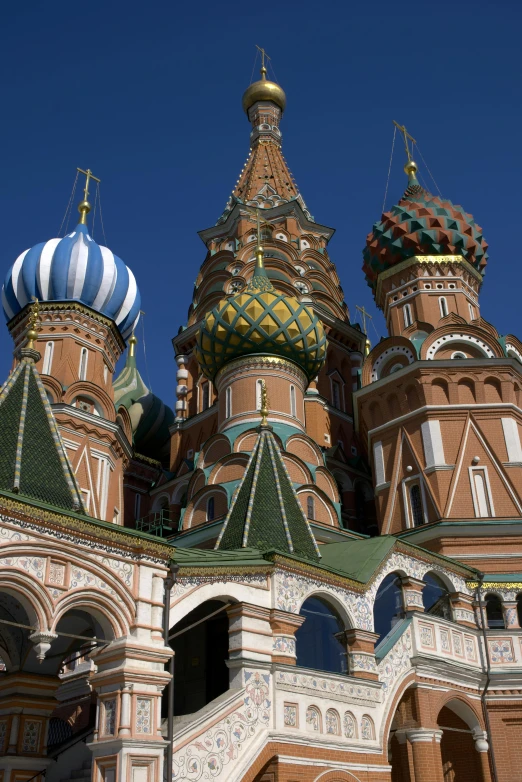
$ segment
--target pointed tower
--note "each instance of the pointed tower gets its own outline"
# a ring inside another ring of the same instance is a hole
[[[515,336],[501,336],[493,326],[480,317],[478,297],[487,260],[487,246],[481,230],[471,215],[445,198],[432,195],[417,182],[417,167],[409,152],[406,167],[408,186],[401,200],[375,224],[363,251],[365,276],[387,321],[390,336],[379,343],[366,358],[362,373],[362,389],[355,393],[361,442],[367,443],[374,474],[380,532],[404,535],[449,556],[460,556],[481,569],[520,569],[522,557],[515,568],[504,534],[518,536],[522,513],[522,344]]]
[[[15,367],[20,361],[27,338],[27,325],[32,299],[38,299],[40,308],[40,323],[35,344],[39,352],[37,367],[63,437],[68,456],[80,487],[86,512],[98,518],[122,524],[122,475],[131,453],[130,428],[116,412],[112,381],[116,364],[139,317],[140,297],[134,276],[129,268],[107,248],[96,243],[88,232],[89,187],[92,180],[99,181],[87,169],[83,200],[79,203],[80,221],[74,230],[66,236],[41,243],[21,254],[8,272],[2,290],[3,309],[15,347]]]
[[[287,471],[292,477],[302,508],[320,540],[324,528],[367,531],[372,518],[373,498],[369,473],[361,461],[353,431],[351,392],[357,385],[366,336],[351,325],[340,281],[326,250],[334,230],[317,222],[312,216],[282,154],[281,122],[287,99],[281,86],[268,79],[263,61],[260,79],[246,88],[242,106],[251,124],[249,155],[223,213],[215,225],[199,233],[208,251],[196,281],[187,323],[173,340],[178,368],[176,419],[171,440],[172,503],[180,517],[180,530],[188,540],[196,535],[195,528],[206,524],[208,531],[198,530],[196,539],[215,541],[217,520],[223,521],[229,510],[238,469],[242,476],[258,439],[257,429],[263,381],[272,400],[270,422]]]

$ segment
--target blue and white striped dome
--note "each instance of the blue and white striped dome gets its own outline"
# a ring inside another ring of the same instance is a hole
[[[13,318],[34,296],[41,301],[78,301],[112,319],[116,324],[124,340],[130,335],[139,318],[141,300],[134,275],[126,265],[106,247],[97,244],[88,234],[87,226],[79,224],[74,231],[63,238],[52,239],[23,252],[17,259],[7,274],[2,289],[2,306],[7,320]]]

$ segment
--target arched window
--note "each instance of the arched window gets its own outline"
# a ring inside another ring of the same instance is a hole
[[[140,518],[141,510],[141,496],[139,493],[135,493],[135,498],[134,515],[136,521]]]
[[[296,417],[296,403],[295,388],[292,384],[290,387],[290,412],[293,417]]]
[[[461,351],[456,351],[451,355],[451,359],[459,359],[457,360],[467,359],[467,355]]]
[[[485,601],[487,624],[489,629],[504,629],[505,625],[501,601],[498,595],[494,594],[489,594],[485,596]]]
[[[403,306],[403,311],[404,325],[406,328],[412,325],[413,319],[412,320],[411,305],[407,304]]]
[[[347,673],[346,648],[336,636],[344,630],[342,622],[332,607],[321,599],[316,597],[310,597],[303,604],[299,615],[305,616],[305,621],[295,633],[296,643],[297,665],[310,668],[337,673]]]
[[[357,724],[354,715],[350,712],[345,712],[343,719],[343,732],[346,738],[357,738]]]
[[[379,635],[378,644],[390,631],[404,616],[403,600],[402,593],[401,582],[396,573],[392,573],[384,578],[379,587],[375,598],[374,609],[374,632]]]
[[[340,735],[340,717],[338,712],[334,709],[328,709],[325,716],[325,725],[327,734],[336,735]]]
[[[314,732],[321,732],[321,714],[319,709],[315,706],[311,706],[307,708],[306,717],[306,721],[307,729]]]
[[[259,379],[256,382],[256,410],[260,412],[262,405],[262,381],[263,380]]]
[[[53,357],[54,347],[54,343],[51,341],[46,343],[42,368],[42,374],[51,375],[51,370]]]
[[[227,387],[225,395],[225,408],[226,406],[225,414],[225,418],[230,418],[232,414],[232,391],[231,387]]]
[[[307,515],[308,519],[314,519],[315,517],[315,504],[314,499],[312,496],[308,496],[307,499]]]
[[[337,380],[332,380],[332,402],[333,406],[337,409],[341,409],[341,389],[340,384]]]
[[[210,497],[207,502],[207,511],[206,515],[207,521],[210,521],[214,520],[215,514],[215,502],[214,497]]]
[[[487,475],[485,469],[480,468],[471,470],[472,480],[472,491],[475,509],[475,513],[477,517],[490,517],[494,516],[490,495],[488,489]]]
[[[81,348],[80,360],[79,375],[79,379],[83,381],[87,379],[88,350],[85,348]]]
[[[423,579],[425,584],[422,594],[423,604],[425,612],[448,620],[452,620],[451,603],[448,589],[440,578],[433,573],[427,573]]]
[[[419,484],[413,484],[409,490],[410,504],[411,520],[414,527],[424,524],[424,515],[421,491]]]
[[[203,412],[209,408],[210,400],[210,385],[208,382],[204,382],[201,387],[202,395],[202,404],[201,408]]]
[[[470,303],[468,303],[470,316],[470,319],[473,320],[475,319],[475,313],[473,305]]]
[[[516,599],[517,607],[517,615],[519,626],[522,627],[522,593],[518,594]]]
[[[370,740],[374,739],[374,728],[372,719],[368,715],[364,715],[361,720],[361,738],[364,740]]]
[[[440,297],[439,300],[439,305],[442,319],[448,315],[448,308],[447,301],[445,297]]]

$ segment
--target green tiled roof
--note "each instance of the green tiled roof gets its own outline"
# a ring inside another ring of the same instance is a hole
[[[261,549],[274,548],[317,561],[320,555],[317,544],[284,464],[271,427],[262,427],[242,480],[234,495],[229,511],[216,545],[217,549],[234,549],[253,547]]]
[[[21,361],[0,391],[0,490],[11,491],[64,510],[83,510],[81,497],[71,468],[44,388],[30,352],[24,350]]]

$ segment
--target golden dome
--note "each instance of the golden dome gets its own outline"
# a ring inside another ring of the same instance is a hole
[[[250,85],[245,92],[242,99],[243,110],[248,114],[249,108],[259,101],[271,101],[278,105],[283,113],[286,106],[286,96],[284,90],[276,83],[266,79],[266,67],[261,68],[261,79]]]

